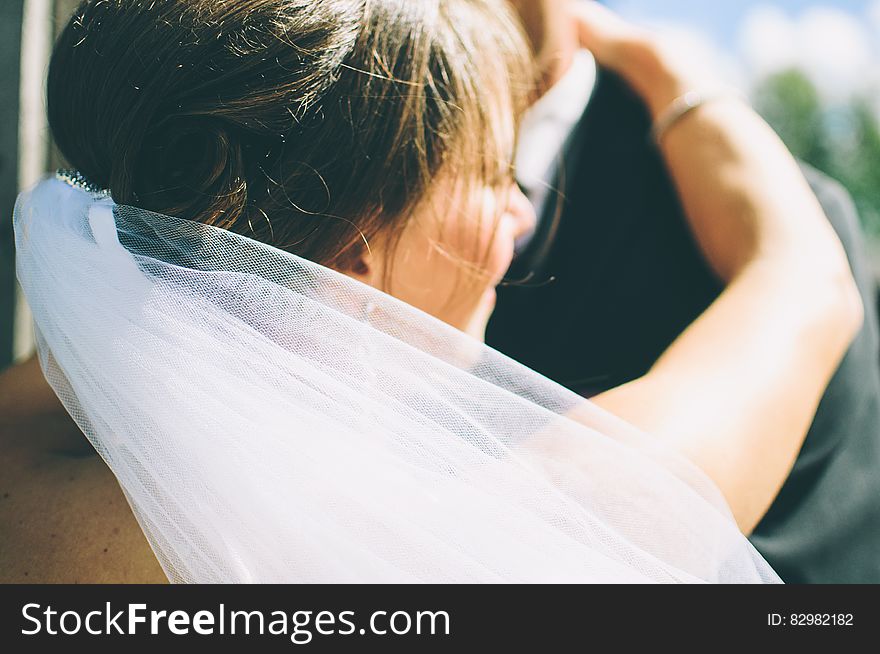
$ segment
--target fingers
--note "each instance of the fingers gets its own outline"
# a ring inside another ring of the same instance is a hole
[[[592,51],[599,64],[614,69],[618,67],[620,55],[623,49],[648,38],[647,33],[642,29],[630,24],[615,13],[597,2],[590,0],[570,3],[569,11],[575,23],[579,40],[581,46]]]
[[[676,47],[645,29],[631,24],[609,9],[594,1],[580,0],[571,4],[570,13],[574,21],[581,46],[590,50],[600,66],[620,74],[642,98],[655,118],[667,108],[669,104],[688,90],[711,87],[715,76],[709,71],[705,71],[698,62],[678,51]]]

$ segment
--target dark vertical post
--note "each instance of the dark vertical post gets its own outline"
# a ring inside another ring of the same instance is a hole
[[[3,0],[0,4],[0,92],[0,370],[11,363],[13,355],[16,295],[13,242],[11,217],[18,188],[18,172],[19,142],[18,135],[20,100],[19,96],[20,82],[20,58],[22,23],[24,0]]]

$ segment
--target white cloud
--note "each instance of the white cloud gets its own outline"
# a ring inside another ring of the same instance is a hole
[[[831,102],[843,101],[855,92],[862,90],[871,83],[878,62],[867,21],[861,21],[854,15],[833,7],[820,5],[812,7],[797,16],[789,16],[778,8],[768,5],[760,5],[750,11],[742,25],[739,41],[740,50],[753,76],[760,76],[797,65],[810,76],[825,98]],[[880,0],[875,0],[870,13],[880,21]]]
[[[654,31],[676,47],[683,55],[688,57],[692,64],[699,64],[710,74],[714,75],[720,83],[740,88],[746,90],[748,81],[741,64],[732,53],[722,50],[712,38],[705,32],[680,23],[656,21],[642,21],[642,23]]]
[[[754,74],[763,75],[787,68],[796,64],[798,57],[798,42],[796,26],[782,10],[772,5],[762,5],[754,8],[747,15],[740,29],[739,46],[746,63]]]
[[[807,10],[802,16],[799,24],[800,50],[801,61],[806,70],[825,91],[836,97],[844,97],[861,87],[866,80],[866,76],[873,68],[873,53],[870,37],[863,24],[854,16],[839,10],[825,7],[817,7]]]
[[[875,0],[868,9],[867,15],[869,20],[872,24],[878,36],[880,36],[880,0]]]

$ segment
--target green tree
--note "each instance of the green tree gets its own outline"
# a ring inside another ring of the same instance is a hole
[[[854,134],[853,145],[850,152],[842,153],[847,159],[838,163],[838,169],[846,170],[841,179],[855,198],[866,227],[874,235],[880,235],[880,124],[868,101],[862,99],[854,102],[851,109]]]
[[[844,106],[829,108],[824,105],[815,86],[804,73],[795,68],[766,77],[754,86],[752,96],[755,108],[762,114],[796,156],[840,181],[852,194],[858,207],[866,231],[875,238],[880,238],[880,121],[866,98],[855,98]]]
[[[824,170],[828,168],[831,156],[831,148],[827,142],[823,122],[823,106],[817,90],[813,84],[800,70],[792,69],[769,76],[756,84],[753,91],[753,99],[756,108],[777,132],[796,156],[816,167]]]

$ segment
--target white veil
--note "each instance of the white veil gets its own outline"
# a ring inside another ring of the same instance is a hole
[[[43,371],[65,406],[115,474],[169,579],[176,582],[776,582],[779,578],[738,530],[718,490],[695,467],[580,397],[432,317],[339,273],[230,232],[121,205],[61,175],[20,196],[15,213],[18,276],[33,310]]]

